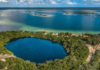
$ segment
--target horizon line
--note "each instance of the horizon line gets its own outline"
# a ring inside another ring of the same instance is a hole
[[[0,7],[0,9],[75,9],[82,10],[80,9],[93,10],[100,9],[100,7]]]

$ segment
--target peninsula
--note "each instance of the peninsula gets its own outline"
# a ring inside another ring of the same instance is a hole
[[[100,14],[100,13],[94,12],[78,12],[66,11],[54,11],[57,12],[67,13],[71,13],[80,14]]]

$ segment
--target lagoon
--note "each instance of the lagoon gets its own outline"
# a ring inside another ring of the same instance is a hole
[[[1,15],[2,13],[2,16],[0,16],[0,31],[15,30],[26,30],[34,32],[40,31],[53,32],[55,33],[60,32],[68,32],[77,34],[84,33],[91,33],[95,34],[100,33],[100,10],[76,10],[72,9],[74,10],[58,9],[52,9],[54,10],[50,9],[7,9],[5,10],[1,9],[0,12]],[[53,15],[51,16],[46,17],[44,16],[36,16],[33,14],[40,14]]]
[[[6,44],[5,48],[6,48],[10,51],[14,53],[14,55],[21,58],[25,60],[30,60],[32,62],[38,63],[42,63],[46,61],[47,59],[47,61],[50,60],[61,59],[65,57],[66,55],[67,57],[67,54],[64,49],[63,46],[62,46],[58,43],[54,43],[50,41],[42,39],[32,38],[25,38],[23,39],[19,39],[15,41],[9,42]]]

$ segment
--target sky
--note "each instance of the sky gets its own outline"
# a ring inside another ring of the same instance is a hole
[[[100,7],[100,0],[0,0],[0,7]]]

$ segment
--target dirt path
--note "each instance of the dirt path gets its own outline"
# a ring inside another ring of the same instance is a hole
[[[6,62],[6,59],[4,58],[14,57],[15,58],[17,56],[6,54],[3,55],[1,52],[0,57],[0,61]],[[4,69],[0,69],[1,70],[6,70],[7,68],[6,66]]]
[[[17,56],[6,54],[3,55],[1,52],[0,56],[0,60],[4,62],[6,62],[5,58],[14,57],[15,58]]]
[[[2,54],[1,52],[0,57],[0,61],[6,62],[6,59],[4,58],[8,58],[12,57],[16,58],[16,56],[7,54]],[[0,69],[1,70],[6,70],[8,68],[6,67],[2,69]]]
[[[86,44],[89,49],[89,55],[87,59],[86,58],[86,62],[90,62],[91,59],[95,57],[95,53],[97,49],[98,51],[100,48],[100,44],[96,45],[96,47],[94,49],[92,45],[88,44]],[[92,53],[93,53],[93,54],[92,55]]]
[[[95,53],[97,49],[98,51],[100,48],[100,44],[96,45],[94,49],[93,46],[89,44],[84,41],[83,41],[87,46],[89,50],[89,54],[86,60],[86,62],[90,62],[91,59],[95,57]]]
[[[90,62],[90,61],[92,57],[92,53],[95,53],[95,49],[93,48],[94,47],[88,44],[86,44],[88,47],[89,51],[89,55],[87,59],[86,58],[86,62]]]

